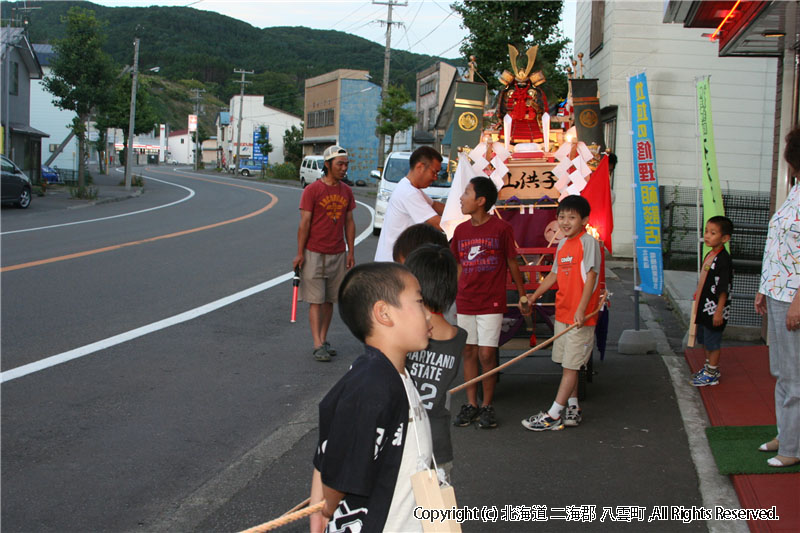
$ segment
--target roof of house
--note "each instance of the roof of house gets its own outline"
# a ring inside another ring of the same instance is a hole
[[[169,137],[179,136],[183,135],[187,135],[190,131],[188,129],[184,129],[182,130],[178,130],[170,132]]]
[[[23,28],[11,27],[0,27],[0,40],[2,57],[5,58],[9,47],[13,47],[18,48],[21,57],[28,71],[30,79],[41,79],[44,75],[40,64]]]
[[[229,125],[230,123],[230,113],[226,111],[220,111],[218,117],[220,126],[221,125]]]
[[[49,66],[51,61],[55,56],[56,54],[53,46],[49,44],[39,44],[35,43],[31,45],[41,66]]]

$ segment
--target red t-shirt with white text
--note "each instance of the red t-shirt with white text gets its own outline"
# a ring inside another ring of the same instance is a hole
[[[505,313],[507,308],[506,299],[507,259],[516,257],[512,226],[504,221],[492,216],[483,225],[473,226],[470,219],[457,226],[450,244],[453,253],[462,270],[458,283],[458,290],[456,302],[457,313],[471,315]]]

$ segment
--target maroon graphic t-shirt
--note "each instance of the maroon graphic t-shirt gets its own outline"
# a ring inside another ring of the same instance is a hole
[[[471,220],[467,220],[456,227],[450,248],[462,269],[458,284],[458,292],[456,302],[457,313],[471,315],[505,313],[507,308],[506,299],[507,259],[516,257],[512,226],[492,215],[483,225],[473,226]]]
[[[317,180],[306,188],[302,194],[299,209],[312,212],[311,227],[306,248],[314,252],[326,254],[336,254],[344,252],[346,248],[344,237],[344,225],[347,212],[355,209],[355,201],[352,191],[348,185],[340,182],[333,186],[326,185],[323,180]]]

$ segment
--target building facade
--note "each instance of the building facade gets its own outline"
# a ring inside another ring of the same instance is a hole
[[[188,130],[177,130],[169,133],[167,143],[167,162],[171,163],[194,165],[194,143],[192,134]]]
[[[417,73],[416,78],[416,100],[417,124],[415,128],[413,141],[415,145],[423,145],[428,144],[438,148],[445,132],[436,130],[437,119],[443,107],[447,93],[457,73],[456,67],[440,61]]]
[[[0,80],[0,150],[20,167],[34,182],[38,182],[41,172],[41,139],[50,136],[46,133],[31,126],[30,118],[32,80],[42,80],[43,72],[33,48],[23,28],[3,27],[0,30],[0,67],[3,71]]]
[[[764,58],[739,57],[722,62],[717,58],[717,47],[701,36],[705,30],[663,24],[664,6],[659,2],[604,1],[577,3],[575,53],[583,53],[584,77],[597,78],[606,145],[619,156],[611,185],[616,197],[614,205],[614,255],[630,258],[633,254],[632,142],[629,133],[631,126],[627,78],[642,71],[646,71],[652,114],[659,185],[666,187],[696,187],[700,173],[695,83],[698,78],[710,75],[711,99],[719,176],[723,192],[731,190],[769,191],[773,157],[776,63]]]
[[[273,149],[267,156],[267,163],[272,164],[281,164],[285,161],[283,137],[285,132],[294,126],[299,128],[302,123],[302,118],[270,106],[264,105],[264,95],[234,95],[230,101],[229,111],[220,113],[216,119],[217,131],[217,142],[222,149],[222,153],[226,164],[234,163],[238,147],[241,159],[254,158],[254,142],[258,135],[262,126],[267,129],[269,139]],[[241,110],[241,133],[238,127]]]
[[[78,170],[78,145],[77,138],[71,134],[71,125],[76,113],[59,108],[53,104],[53,95],[46,90],[42,79],[32,81],[30,96],[31,100],[30,123],[33,127],[47,133],[51,137],[42,145],[41,164],[46,164],[64,140],[71,136],[71,139],[49,164],[49,166],[67,169]],[[34,51],[42,68],[44,77],[50,73],[50,61],[54,56],[54,51],[52,46],[48,44],[33,44]]]
[[[370,81],[368,71],[341,69],[305,80],[305,113],[304,138],[302,142],[304,155],[322,154],[326,147],[337,144],[347,149],[350,155],[350,165],[347,173],[350,180],[367,180],[370,171],[377,168],[378,138],[375,131],[377,123],[377,112],[381,98],[381,88]]]

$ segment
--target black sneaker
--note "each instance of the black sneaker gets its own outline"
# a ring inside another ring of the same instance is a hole
[[[479,415],[479,409],[471,404],[464,404],[461,408],[460,412],[454,419],[454,425],[460,427],[464,427],[468,426],[478,419]]]
[[[492,406],[488,405],[489,406],[482,406],[479,411],[479,420],[478,424],[479,428],[484,429],[489,429],[497,427],[497,423],[494,410]]]

